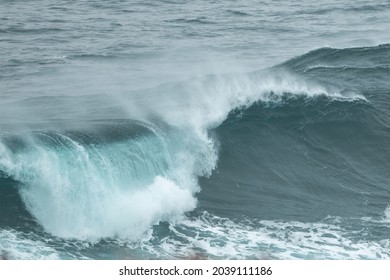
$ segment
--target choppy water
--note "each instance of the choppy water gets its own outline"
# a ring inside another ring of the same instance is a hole
[[[390,259],[390,46],[390,1],[316,1],[194,1],[42,1],[3,1],[0,6],[0,249],[2,257],[17,259],[173,259],[177,258],[366,259]]]

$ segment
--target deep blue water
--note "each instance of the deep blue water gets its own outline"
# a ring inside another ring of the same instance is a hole
[[[303,1],[174,1],[3,1],[0,7],[0,255],[13,259],[170,259],[193,258],[228,259],[390,259],[390,78],[390,1],[384,1]]]

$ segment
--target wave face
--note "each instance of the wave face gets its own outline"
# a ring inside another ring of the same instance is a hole
[[[241,199],[247,204],[250,200],[253,207],[247,206],[247,214],[261,218],[272,219],[288,216],[292,219],[315,220],[329,215],[361,217],[367,215],[383,216],[383,211],[389,202],[388,183],[389,158],[388,154],[390,113],[388,103],[390,82],[385,78],[389,73],[390,45],[369,48],[339,49],[318,49],[274,67],[293,71],[310,80],[320,82],[339,89],[343,99],[333,95],[320,95],[316,96],[284,94],[271,101],[259,101],[246,108],[233,110],[225,121],[215,130],[221,141],[221,151],[218,172],[205,182],[214,188],[207,188],[203,193],[211,204],[223,190],[232,199]],[[230,205],[214,207],[221,213],[229,210]],[[221,180],[227,183],[221,186]]]

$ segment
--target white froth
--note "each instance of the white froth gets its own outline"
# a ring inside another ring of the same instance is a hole
[[[14,230],[0,230],[0,258],[26,260],[35,259],[59,259],[59,256],[55,249],[49,247],[41,241],[33,240],[33,235],[28,235],[20,233]]]
[[[214,259],[343,259],[390,259],[390,239],[385,239],[378,242],[359,239],[360,234],[358,229],[356,232],[342,228],[339,224],[334,224],[336,220],[331,223],[307,223],[292,221],[260,221],[255,223],[248,221],[241,223],[235,223],[228,219],[211,215],[206,212],[198,219],[188,219],[170,228],[175,234],[176,238],[165,238],[159,246],[157,251],[156,246],[150,246],[148,240],[142,245],[153,254],[157,254],[162,258],[187,258],[193,256],[202,256]]]
[[[65,147],[56,148],[33,142],[29,149],[16,154],[11,153],[4,145],[0,143],[0,164],[2,170],[24,184],[20,188],[20,194],[28,209],[47,232],[59,237],[93,241],[108,237],[118,237],[131,240],[136,240],[153,225],[161,221],[174,221],[181,218],[184,213],[193,210],[196,206],[195,192],[199,190],[195,174],[201,175],[210,171],[194,166],[198,165],[212,168],[205,161],[213,160],[217,156],[207,155],[208,147],[207,143],[202,157],[198,158],[194,155],[200,148],[195,146],[194,151],[184,149],[186,145],[177,140],[178,149],[171,149],[170,153],[175,159],[176,164],[171,167],[168,163],[170,155],[159,149],[159,143],[152,139],[133,143],[113,144],[108,147],[96,147],[90,149],[65,136],[61,136]],[[200,140],[197,145],[202,146]]]
[[[385,220],[390,222],[390,205],[385,209],[384,214],[384,216]]]

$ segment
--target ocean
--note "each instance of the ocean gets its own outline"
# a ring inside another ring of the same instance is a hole
[[[0,0],[0,258],[15,259],[390,259],[390,1],[341,1],[199,0],[43,1]]]

